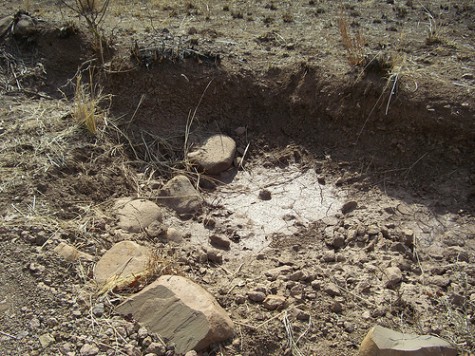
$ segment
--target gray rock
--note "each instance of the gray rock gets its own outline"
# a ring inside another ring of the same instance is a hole
[[[118,222],[118,226],[122,229],[128,232],[135,233],[143,231],[146,228],[154,221],[162,221],[163,217],[162,210],[154,203],[148,200],[142,199],[128,201],[123,204],[119,201],[115,206],[120,206],[117,212]]]
[[[443,339],[428,335],[405,334],[379,326],[374,326],[368,333],[362,342],[359,351],[359,356],[444,356],[457,356],[457,351],[455,347]]]
[[[88,261],[92,261],[95,259],[91,255],[81,252],[73,246],[67,244],[63,242],[62,241],[59,245],[54,248],[54,252],[56,252],[59,256],[63,258],[67,261],[72,262],[81,259]]]
[[[402,281],[402,274],[401,270],[397,267],[390,267],[385,269],[384,277],[385,281],[385,285],[387,288],[391,288],[395,287],[398,283]]]
[[[120,314],[126,315],[130,314],[151,332],[155,332],[175,344],[175,351],[180,354],[193,350],[200,351],[212,344],[224,341],[234,334],[234,327],[233,323],[226,313],[209,293],[197,284],[181,276],[164,275],[138,293],[130,297],[123,303],[117,307],[116,311]]]
[[[358,205],[356,201],[349,201],[342,205],[341,211],[343,214],[347,214],[351,212],[356,209]]]
[[[284,308],[285,307],[286,299],[284,296],[276,295],[268,295],[263,302],[264,309],[265,308],[269,310],[280,310]]]
[[[218,174],[228,169],[232,165],[236,150],[236,142],[231,138],[224,135],[215,135],[208,138],[202,146],[196,151],[189,153],[187,158],[189,159],[191,163],[196,165],[200,170],[207,174],[214,175]]]
[[[42,348],[46,348],[50,346],[51,344],[55,343],[55,339],[51,334],[47,333],[40,336],[39,337],[39,341],[41,345]]]
[[[99,348],[94,344],[87,344],[87,343],[83,345],[80,350],[80,355],[83,356],[94,356],[98,354],[99,352]]]
[[[258,291],[250,291],[249,293],[248,291],[248,296],[249,300],[256,302],[263,302],[266,298],[266,294],[262,292]]]
[[[114,245],[111,249],[106,252],[98,262],[95,269],[95,279],[99,284],[104,283],[113,278],[118,277],[122,277],[124,278],[132,275],[137,276],[144,274],[148,267],[151,256],[151,250],[132,241],[123,241]]]
[[[227,250],[230,248],[231,241],[228,237],[213,234],[213,235],[210,236],[210,242],[213,246]]]
[[[284,275],[286,275],[292,272],[293,271],[292,267],[285,265],[283,266],[277,267],[264,272],[265,276],[269,278],[271,281],[276,280],[279,276]]]
[[[328,295],[333,296],[337,296],[341,295],[341,292],[339,288],[336,284],[332,283],[328,283],[324,288],[324,290]]]
[[[196,212],[201,209],[204,201],[199,192],[194,188],[187,176],[179,175],[168,181],[165,186],[161,189],[159,199],[160,203],[167,206],[180,214],[190,214]]]

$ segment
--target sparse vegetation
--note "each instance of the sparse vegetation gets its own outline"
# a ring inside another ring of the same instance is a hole
[[[339,31],[341,38],[342,43],[346,50],[348,58],[348,60],[351,65],[357,66],[361,65],[364,61],[365,57],[365,53],[364,49],[365,45],[365,40],[363,36],[359,30],[358,30],[352,35],[350,31],[348,21],[342,8],[340,10],[338,21],[338,25]]]
[[[72,114],[73,119],[79,124],[85,127],[91,134],[96,135],[99,123],[106,124],[106,118],[105,113],[100,106],[102,102],[108,99],[110,100],[110,95],[102,95],[101,91],[93,81],[93,70],[89,68],[88,75],[88,80],[87,84],[84,83],[82,73],[79,71],[75,78],[75,86],[73,107]]]

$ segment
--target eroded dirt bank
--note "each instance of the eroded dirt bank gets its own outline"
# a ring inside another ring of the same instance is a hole
[[[149,340],[161,345],[158,335],[139,333],[137,325],[113,312],[127,292],[98,296],[93,280],[94,265],[112,245],[126,236],[117,229],[116,198],[140,197],[160,204],[159,193],[167,179],[180,173],[189,176],[207,203],[201,212],[182,217],[165,208],[163,227],[174,228],[185,239],[180,245],[154,237],[144,231],[125,235],[154,250],[173,265],[171,272],[184,275],[209,290],[236,324],[236,338],[207,351],[212,354],[247,355],[354,355],[367,330],[376,323],[402,331],[440,335],[457,345],[460,354],[473,352],[475,284],[474,253],[474,113],[473,86],[461,77],[474,67],[471,59],[459,59],[450,79],[442,58],[464,55],[460,42],[430,47],[434,54],[424,68],[437,74],[401,79],[397,92],[391,93],[394,83],[393,72],[381,67],[362,70],[335,61],[336,36],[323,57],[320,44],[308,41],[317,31],[337,31],[331,3],[308,4],[267,7],[262,3],[250,5],[240,15],[251,18],[248,33],[235,30],[243,24],[236,7],[211,6],[211,22],[204,21],[205,8],[174,5],[178,14],[192,11],[176,52],[169,52],[181,25],[171,21],[167,29],[153,29],[152,35],[131,34],[138,47],[123,39],[107,54],[104,67],[89,61],[95,53],[86,31],[61,32],[62,24],[46,23],[33,41],[10,39],[2,43],[1,152],[1,272],[0,276],[1,346],[8,354],[173,354],[173,346],[149,350]],[[212,180],[188,166],[185,154],[200,137],[223,132],[236,140],[239,161],[233,168]],[[87,83],[89,70],[94,67],[92,79],[111,99],[101,103],[106,112],[94,136],[72,120],[75,75],[81,67]],[[201,247],[211,248],[210,235],[230,238],[230,249],[221,250],[222,262],[203,259]],[[92,261],[67,262],[53,251],[63,241],[94,257]],[[363,16],[372,9],[366,4],[346,8],[369,32],[371,22],[375,39],[383,29]],[[461,27],[453,26],[453,36],[464,31],[466,12],[451,7],[443,11],[445,21],[458,17]],[[400,5],[409,24],[425,13],[421,6]],[[310,34],[298,27],[310,12],[322,20]],[[273,311],[260,297],[280,295],[285,301]],[[293,15],[293,22],[266,23],[260,15],[280,19],[288,11]],[[230,15],[240,26],[226,30],[226,17]],[[306,41],[290,40],[287,31],[297,31]],[[414,46],[414,52],[420,57],[425,47]],[[378,4],[378,9],[387,14],[388,4]],[[220,28],[220,33],[206,32],[205,27]],[[235,44],[222,44],[234,35]],[[199,39],[192,48],[187,40]]]

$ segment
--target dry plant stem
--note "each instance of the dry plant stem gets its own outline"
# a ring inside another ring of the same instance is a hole
[[[185,128],[185,133],[184,146],[183,151],[184,149],[184,154],[185,160],[189,150],[188,140],[191,128],[191,127],[196,116],[197,111],[203,99],[206,92],[211,84],[213,80],[210,80],[209,82],[203,91],[198,102],[198,103],[195,108],[192,115],[188,115],[187,122]],[[191,114],[191,109],[190,112]]]

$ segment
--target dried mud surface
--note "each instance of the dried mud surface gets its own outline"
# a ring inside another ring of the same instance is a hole
[[[207,351],[211,354],[240,355],[354,355],[367,330],[376,323],[402,331],[440,335],[457,345],[460,355],[475,353],[475,230],[474,226],[475,135],[475,7],[471,1],[297,1],[166,2],[166,1],[114,2],[103,25],[108,44],[104,49],[105,64],[101,67],[87,29],[72,12],[52,1],[29,2],[29,13],[42,19],[39,33],[29,39],[0,39],[0,250],[0,354],[84,354],[96,346],[100,354],[145,354],[150,341],[159,342],[158,335],[143,335],[134,323],[114,314],[114,308],[124,295],[97,296],[92,277],[94,264],[119,237],[115,233],[114,199],[130,196],[157,200],[157,188],[177,172],[186,172],[183,156],[185,130],[192,116],[190,139],[218,131],[233,136],[245,158],[243,169],[236,167],[218,178],[225,183],[212,189],[193,170],[186,173],[200,188],[208,204],[202,214],[181,219],[169,211],[165,222],[186,234],[186,243],[173,246],[138,233],[132,238],[164,255],[173,265],[171,271],[185,275],[210,291],[236,323],[237,338]],[[99,122],[96,135],[91,135],[72,120],[75,75],[80,67],[86,77],[95,63],[93,81],[112,97],[102,103],[107,119]],[[202,261],[198,246],[210,247],[208,239],[212,234],[230,237],[232,243],[221,265]],[[351,37],[363,36],[362,65],[351,64],[338,27],[343,18]],[[94,262],[65,262],[52,249],[62,241],[94,256]],[[285,296],[287,302],[276,310],[268,310],[257,298],[260,294]],[[16,13],[19,5],[1,0],[1,16]],[[401,281],[389,282],[394,266],[402,272]],[[73,29],[66,38],[59,36],[62,27]],[[154,353],[174,354],[171,347]]]

